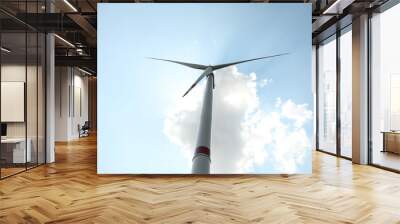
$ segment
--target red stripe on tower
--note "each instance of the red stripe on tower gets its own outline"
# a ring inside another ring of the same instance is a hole
[[[196,148],[195,151],[195,155],[199,153],[205,154],[209,156],[210,156],[210,149],[208,147],[202,146],[200,146]]]

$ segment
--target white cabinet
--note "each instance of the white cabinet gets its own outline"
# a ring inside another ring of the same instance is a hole
[[[7,145],[7,147],[11,147],[12,149],[12,162],[15,163],[20,163],[31,162],[32,158],[31,147],[32,149],[32,142],[30,138],[27,139],[27,143],[26,152],[25,149],[25,138],[9,138],[5,139],[2,139],[1,142],[2,145]]]

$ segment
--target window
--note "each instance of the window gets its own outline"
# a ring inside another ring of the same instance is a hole
[[[340,42],[340,145],[340,154],[345,157],[352,158],[352,37],[351,26],[350,26],[341,31]]]
[[[318,120],[318,149],[332,153],[336,153],[336,40],[336,36],[333,36],[323,43],[319,45],[318,50]]]
[[[393,169],[400,170],[400,83],[400,65],[399,61],[400,43],[400,36],[398,23],[400,25],[400,6],[399,4],[379,14],[375,14],[371,19],[372,45],[372,53],[371,93],[371,129],[372,151],[370,155],[373,164]]]

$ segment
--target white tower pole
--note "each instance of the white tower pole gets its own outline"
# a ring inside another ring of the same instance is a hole
[[[193,159],[192,160],[192,174],[210,174],[210,162],[211,164],[210,154],[211,130],[212,116],[213,88],[214,84],[214,78],[211,72],[207,77],[207,81],[203,101],[203,105],[201,113],[199,129],[198,130],[198,135],[196,147]]]

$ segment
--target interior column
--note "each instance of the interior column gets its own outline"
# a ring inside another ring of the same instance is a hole
[[[49,32],[46,36],[46,97],[46,163],[51,163],[55,161],[55,147],[54,143],[55,127],[55,47],[54,34]],[[54,7],[51,1],[46,1],[46,12],[54,12]]]
[[[352,162],[359,164],[368,164],[368,28],[368,14],[364,14],[353,19],[352,28],[352,82],[352,93],[353,97],[352,102]]]

